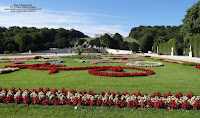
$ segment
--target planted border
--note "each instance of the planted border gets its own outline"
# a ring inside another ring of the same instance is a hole
[[[30,91],[26,88],[23,92],[20,88],[16,91],[14,86],[12,89],[8,91],[6,87],[2,90],[0,87],[0,103],[4,103],[9,104],[9,103],[24,104],[28,104],[32,105],[36,104],[43,105],[68,105],[79,106],[79,105],[95,107],[112,107],[127,108],[125,107],[132,108],[146,108],[167,109],[200,109],[200,96],[196,96],[191,92],[185,96],[180,92],[181,93],[175,93],[173,96],[171,92],[162,95],[160,92],[154,92],[152,95],[148,94],[143,94],[139,91],[135,93],[122,92],[124,93],[120,94],[119,92],[115,93],[116,92],[110,92],[110,91],[106,93],[103,91],[99,94],[95,94],[93,91],[89,90],[89,92],[85,91],[85,90],[77,92],[75,89],[70,89],[72,90],[68,91],[63,88],[59,90],[55,88],[52,93],[51,88],[46,88],[44,91],[43,88],[39,88],[38,90],[34,89]]]

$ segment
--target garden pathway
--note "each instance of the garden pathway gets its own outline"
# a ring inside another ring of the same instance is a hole
[[[142,53],[137,53],[137,55],[143,56],[147,56],[148,55],[154,57],[163,58],[176,60],[183,61],[193,62],[200,63],[200,58],[195,57],[183,56],[178,56],[164,55],[153,54],[145,53],[140,54]]]
[[[140,54],[142,53],[138,53],[135,55],[145,56],[150,55],[148,56],[163,58],[177,60],[182,61],[186,61],[200,63],[200,58],[195,57],[183,56],[179,56],[163,55],[153,54],[145,53]],[[47,54],[41,53],[43,54],[38,53],[37,54],[31,55],[27,55],[17,56],[19,55],[13,56],[6,56],[6,58],[23,58],[30,57],[34,57],[39,55],[40,56],[46,57],[57,56],[64,56],[75,55],[75,53],[61,53],[57,54],[53,53],[45,53]],[[0,55],[0,59],[3,58],[5,58],[5,55]]]

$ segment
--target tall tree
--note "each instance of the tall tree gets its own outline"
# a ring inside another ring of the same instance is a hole
[[[114,33],[116,34],[113,36],[113,39],[119,42],[123,41],[123,37],[118,33]]]
[[[110,43],[111,43],[111,39],[110,35],[106,34],[100,37],[100,42],[101,46],[105,47],[109,47]]]
[[[152,50],[153,42],[153,36],[152,36],[149,34],[145,34],[140,40],[139,44],[141,45],[139,45],[143,52],[147,52]]]
[[[181,33],[184,35],[192,36],[195,35],[200,34],[200,1],[197,2],[197,3],[192,6],[192,7],[187,10],[187,15],[186,13],[185,18],[181,21],[183,21],[183,24],[181,29]]]

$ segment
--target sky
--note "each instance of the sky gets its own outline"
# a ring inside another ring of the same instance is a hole
[[[187,9],[199,1],[197,0],[0,0],[0,26],[6,27],[15,26],[22,26],[42,28],[44,27],[51,28],[57,28],[74,29],[78,30],[91,37],[94,37],[94,34],[102,34],[107,32],[112,33],[119,33],[125,37],[129,35],[131,28],[141,26],[139,25],[152,26],[158,25],[173,26],[177,26],[182,24],[182,20],[186,14]],[[9,7],[15,4],[33,4],[31,5],[37,7],[42,9],[35,12],[11,12],[4,9]]]

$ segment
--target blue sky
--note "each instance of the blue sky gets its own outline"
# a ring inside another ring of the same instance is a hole
[[[186,10],[192,6],[193,4],[198,2],[198,0],[97,0],[36,0],[0,0],[0,26],[6,26],[4,27],[15,26],[24,26],[42,28],[42,27],[55,28],[64,27],[62,28],[69,29],[73,28],[79,30],[92,37],[96,34],[99,34],[107,32],[114,33],[118,32],[124,36],[128,36],[131,28],[136,27],[142,25],[148,25],[152,26],[157,25],[163,25],[168,26],[178,25],[182,24],[182,20],[186,14]],[[14,4],[31,4],[39,8],[43,8],[40,11],[32,13],[14,13],[3,10]]]

